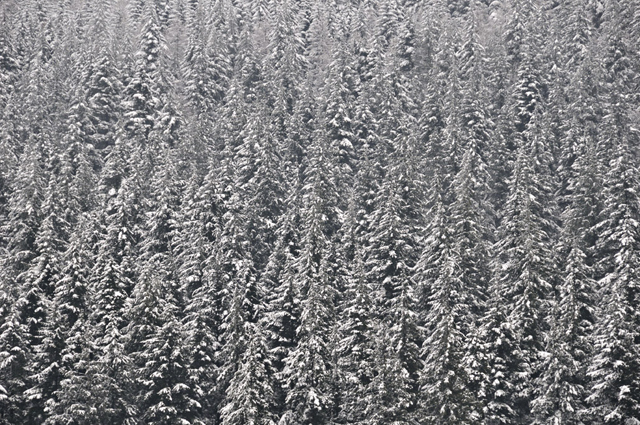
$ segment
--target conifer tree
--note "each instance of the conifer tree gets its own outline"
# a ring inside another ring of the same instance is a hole
[[[504,311],[502,294],[498,291],[502,289],[492,285],[490,289],[490,296],[486,313],[482,319],[480,331],[480,349],[475,353],[478,357],[477,368],[481,381],[478,392],[482,410],[482,416],[481,423],[489,425],[509,424],[518,418],[519,413],[514,409],[514,375],[518,370],[519,362],[516,331]]]
[[[604,183],[604,196],[605,202],[599,232],[598,252],[603,256],[599,264],[605,271],[600,283],[602,289],[599,294],[602,299],[601,312],[596,325],[594,345],[595,355],[588,372],[592,380],[592,392],[587,399],[592,406],[591,414],[605,423],[620,424],[637,417],[640,391],[638,387],[636,378],[638,367],[637,329],[638,315],[635,308],[638,298],[634,274],[634,265],[638,261],[636,228],[638,209],[638,202],[635,189],[638,184],[637,169],[629,162],[633,154],[629,151],[628,142],[623,136],[614,143],[615,148],[610,164],[612,172]],[[624,127],[616,126],[618,132]]]
[[[543,362],[543,371],[539,380],[539,396],[531,403],[536,423],[580,423],[586,418],[584,402],[588,385],[586,374],[586,365],[590,355],[590,342],[594,319],[594,293],[595,285],[590,268],[585,264],[586,256],[574,241],[566,261],[565,276],[560,286],[560,293],[557,307],[552,311],[551,326],[547,350],[548,356]]]
[[[59,241],[50,221],[46,235],[40,229],[45,214],[43,210],[45,188],[47,177],[43,169],[42,144],[34,142],[23,154],[24,160],[17,172],[16,187],[9,200],[8,219],[3,229],[4,238],[7,242],[2,261],[2,289],[4,293],[3,302],[8,304],[3,309],[2,326],[0,336],[1,376],[1,385],[6,395],[3,401],[6,413],[3,418],[8,423],[25,421],[29,413],[24,391],[30,387],[30,374],[34,348],[39,342],[39,334],[45,319],[46,297],[43,291],[51,290],[50,281],[58,264],[53,260],[53,271],[48,268],[52,253],[55,258],[55,246],[48,247],[44,238],[50,236]],[[55,203],[49,202],[49,206],[53,209]]]
[[[300,251],[299,228],[300,219],[297,205],[292,203],[279,220],[277,238],[265,269],[260,278],[266,290],[270,290],[271,294],[266,299],[266,306],[263,321],[273,358],[273,367],[277,377],[284,369],[285,365],[284,361],[297,342],[296,334],[300,323],[300,289],[296,285],[294,280],[295,274],[293,266]],[[274,410],[279,417],[285,408],[286,388],[281,379],[277,379],[275,389],[275,405]]]
[[[425,338],[422,348],[424,363],[420,378],[424,395],[421,399],[425,420],[429,423],[466,423],[471,420],[472,402],[464,359],[468,335],[473,326],[464,322],[471,320],[473,308],[469,304],[475,300],[473,288],[474,280],[469,278],[473,271],[466,269],[463,254],[459,251],[457,230],[461,230],[459,224],[450,222],[449,211],[443,204],[441,195],[437,194],[427,246],[418,264],[419,276],[427,282],[420,282],[426,297]],[[454,215],[453,220],[461,218]]]
[[[61,270],[60,277],[56,284],[49,313],[51,317],[47,327],[60,335],[63,342],[59,355],[59,368],[60,382],[53,399],[47,400],[45,408],[48,415],[47,423],[71,422],[73,414],[66,415],[67,409],[71,410],[69,403],[74,403],[74,398],[68,389],[73,387],[74,380],[78,379],[77,371],[83,369],[79,365],[86,360],[83,356],[87,345],[85,332],[87,332],[87,318],[89,261],[91,257],[91,247],[89,233],[91,220],[86,216],[78,221],[79,230],[74,232],[62,257],[62,262],[65,266]]]
[[[77,103],[73,106],[74,110],[70,116],[69,120],[77,129],[79,133],[90,141],[96,149],[100,150],[114,145],[117,131],[116,123],[119,118],[120,108],[120,97],[122,90],[113,61],[109,57],[107,52],[101,51],[98,59],[89,65],[82,76],[84,84],[80,87],[85,91],[77,95]]]
[[[555,422],[577,423],[588,420],[585,401],[590,384],[586,371],[592,354],[593,328],[596,317],[596,289],[594,259],[598,216],[600,212],[598,162],[595,150],[593,116],[589,105],[587,88],[592,81],[588,57],[584,62],[576,73],[575,103],[568,108],[567,112],[572,121],[566,133],[562,166],[567,167],[562,174],[566,175],[566,194],[563,200],[567,205],[562,215],[563,226],[558,250],[562,257],[560,264],[563,268],[557,290],[556,305],[552,312],[547,348],[548,357],[544,359],[537,398],[531,403],[538,423],[551,423]]]
[[[60,367],[62,351],[64,346],[64,336],[56,325],[58,312],[53,304],[57,283],[62,277],[63,264],[62,260],[69,237],[73,206],[66,203],[73,199],[69,194],[70,177],[64,167],[58,176],[52,174],[47,190],[47,195],[42,210],[45,215],[36,238],[37,255],[32,262],[33,266],[26,271],[25,285],[35,292],[36,286],[40,291],[39,305],[33,311],[37,313],[31,320],[40,315],[42,321],[33,336],[33,358],[31,364],[32,375],[30,379],[31,387],[25,393],[31,404],[29,412],[33,417],[29,420],[45,422],[45,405],[52,400],[60,384]]]
[[[0,88],[0,110],[4,110],[4,108],[8,102],[8,98],[15,87],[16,82],[20,68],[20,61],[14,43],[8,30],[12,27],[7,17],[3,12],[2,17],[3,26],[4,30],[0,34],[0,46],[2,46],[0,52]]]
[[[285,161],[297,164],[300,156],[295,147],[296,134],[289,134],[289,124],[304,91],[302,85],[308,62],[304,54],[305,41],[302,32],[304,24],[297,21],[299,8],[289,0],[275,4],[270,18],[268,37],[268,52],[264,59],[263,67],[265,80],[261,83],[260,88],[265,99],[267,109],[263,111],[268,113],[268,136],[275,141],[285,141],[291,146],[281,146],[283,152],[286,152]]]
[[[0,404],[2,408],[0,418],[3,424],[19,423],[24,420],[27,407],[23,394],[27,387],[26,377],[28,373],[30,355],[29,351],[25,349],[30,343],[26,329],[21,325],[19,315],[13,312],[3,318],[2,331],[0,335],[0,341],[2,345],[1,360],[2,372],[0,384],[1,390]]]
[[[138,235],[139,191],[135,172],[129,162],[128,153],[130,152],[121,140],[117,140],[107,159],[102,175],[99,189],[102,197],[102,215],[98,220],[98,235],[94,264],[89,274],[90,312],[88,318],[90,338],[83,349],[82,359],[69,375],[66,392],[70,396],[66,401],[64,415],[73,417],[76,421],[88,423],[131,422],[135,415],[135,408],[129,392],[132,388],[131,358],[125,350],[123,330],[126,324],[124,313],[127,298],[133,289],[135,276],[133,261],[137,252]]]
[[[242,206],[247,230],[253,239],[251,251],[257,270],[263,270],[266,263],[276,236],[274,231],[275,225],[283,212],[287,186],[279,182],[286,182],[286,176],[280,165],[284,159],[279,142],[269,132],[269,127],[265,125],[266,107],[260,102],[257,108],[252,111],[241,134],[242,138],[234,153],[233,163],[237,170],[235,177],[236,196],[246,199]]]
[[[229,80],[230,68],[228,46],[222,43],[216,43],[216,39],[221,36],[220,29],[212,25],[210,14],[206,7],[204,2],[199,2],[193,17],[190,32],[189,46],[184,61],[187,94],[194,108],[197,119],[207,119],[206,114],[213,112],[216,108],[217,104],[223,100]]]
[[[376,373],[374,361],[375,335],[374,321],[371,313],[373,305],[370,295],[371,290],[365,276],[364,260],[361,247],[357,247],[355,255],[347,277],[346,289],[339,328],[341,339],[337,347],[339,358],[338,366],[344,378],[343,393],[341,397],[340,416],[344,421],[358,423],[366,419],[366,401],[370,391],[370,386]]]
[[[631,70],[636,59],[629,51],[627,35],[629,10],[625,3],[611,2],[605,15],[606,43],[603,51],[605,71],[602,83],[606,89],[603,103],[605,112],[599,136],[600,141],[599,148],[605,165],[610,171],[603,179],[603,208],[598,221],[596,249],[598,254],[596,265],[599,287],[598,296],[601,300],[598,318],[595,325],[594,346],[594,356],[588,372],[592,380],[591,393],[586,400],[591,404],[590,412],[597,420],[615,424],[637,420],[640,395],[637,383],[638,357],[638,315],[636,306],[638,295],[635,273],[638,256],[637,236],[638,204],[637,192],[638,180],[637,168],[633,162],[637,155],[633,147],[637,142],[637,132],[628,130],[631,124],[627,110],[634,95],[631,88],[634,74]]]
[[[130,424],[138,423],[229,424],[545,424],[636,423],[640,415],[637,265],[638,175],[640,0],[433,0],[345,1],[297,0],[1,0],[0,5],[0,424]]]
[[[272,375],[269,350],[265,336],[259,324],[249,322],[244,325],[249,328],[244,331],[248,336],[248,345],[240,360],[238,369],[231,380],[227,390],[226,403],[221,409],[221,424],[228,425],[252,424],[259,425],[271,425],[276,423],[276,418],[273,413],[274,392],[271,373]]]
[[[319,135],[312,141],[307,158],[308,162],[303,189],[303,206],[301,210],[301,219],[303,226],[300,242],[300,252],[293,265],[296,272],[293,278],[294,285],[300,289],[300,322],[296,332],[297,345],[290,351],[284,361],[285,365],[283,372],[287,393],[285,404],[287,408],[284,415],[293,423],[309,424],[326,423],[331,419],[333,410],[331,393],[332,359],[332,345],[329,339],[330,332],[335,324],[335,288],[331,282],[333,274],[330,264],[332,258],[330,253],[331,239],[335,217],[335,187],[331,179],[335,159],[330,157],[327,152],[325,139]]]
[[[201,406],[201,419],[207,423],[217,419],[217,409],[222,397],[217,391],[220,362],[219,352],[221,347],[222,319],[225,308],[222,297],[220,265],[215,250],[219,240],[225,212],[226,186],[227,181],[221,174],[221,170],[212,162],[210,170],[199,185],[196,173],[184,194],[180,215],[183,219],[183,225],[176,237],[176,246],[178,265],[177,275],[180,283],[180,288],[185,304],[184,318],[186,341],[189,351],[189,367],[191,379],[200,388],[199,399]]]
[[[177,302],[174,297],[174,290],[170,274],[160,269],[155,271],[144,271],[140,277],[133,294],[132,320],[127,341],[128,345],[135,350],[132,354],[134,362],[141,367],[136,375],[137,384],[140,391],[137,402],[140,420],[150,424],[191,423],[197,418],[200,404],[195,398],[196,389],[191,385],[188,366],[188,351],[182,343],[184,336],[182,324],[177,316]]]
[[[144,16],[144,25],[141,31],[140,43],[134,71],[130,80],[124,90],[124,128],[128,137],[134,138],[143,147],[149,144],[156,147],[164,141],[172,144],[179,125],[179,119],[170,102],[168,88],[167,76],[163,64],[163,51],[167,48],[161,29],[160,18],[152,5],[146,4]]]
[[[246,333],[246,323],[256,323],[261,313],[264,293],[257,278],[257,274],[249,247],[246,225],[248,220],[248,215],[246,211],[238,211],[242,206],[229,205],[229,213],[224,223],[224,228],[216,245],[213,255],[217,257],[215,262],[218,266],[220,283],[220,291],[218,295],[222,300],[224,308],[220,326],[222,344],[218,353],[220,368],[220,376],[217,383],[218,393],[222,396],[228,392],[228,385],[238,370],[240,361],[250,342]],[[236,196],[232,196],[230,202],[237,201]]]
[[[529,123],[526,142],[522,140],[517,152],[518,156],[511,183],[510,193],[499,230],[499,239],[496,245],[496,270],[493,285],[499,288],[509,324],[517,340],[510,342],[515,348],[516,369],[511,371],[512,401],[510,406],[518,417],[526,417],[529,413],[529,404],[533,397],[531,381],[540,374],[539,355],[543,350],[544,335],[547,329],[546,317],[549,312],[550,294],[555,285],[556,268],[553,236],[556,231],[549,197],[552,190],[548,177],[546,154],[538,128],[539,122]]]

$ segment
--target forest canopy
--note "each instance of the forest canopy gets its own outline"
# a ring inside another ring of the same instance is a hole
[[[1,0],[0,5],[0,424],[361,425],[640,424],[640,0]]]

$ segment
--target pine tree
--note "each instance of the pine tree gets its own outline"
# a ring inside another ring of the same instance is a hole
[[[217,383],[220,370],[219,353],[221,344],[222,320],[225,306],[220,295],[222,290],[219,269],[214,249],[220,237],[223,216],[226,210],[225,201],[227,195],[225,185],[227,181],[220,173],[220,169],[213,162],[209,172],[200,184],[195,174],[184,195],[180,215],[183,219],[183,226],[176,235],[176,246],[178,265],[177,275],[180,283],[180,291],[185,299],[185,340],[189,350],[191,380],[200,388],[199,399],[201,406],[201,419],[210,423],[217,418],[217,408],[223,396],[217,392]],[[195,194],[191,199],[190,194]]]
[[[577,423],[588,420],[585,401],[590,384],[586,372],[592,354],[593,330],[596,314],[596,289],[594,259],[596,239],[596,227],[601,206],[599,174],[594,137],[595,129],[592,105],[593,99],[589,99],[588,88],[592,81],[590,59],[586,57],[576,74],[571,93],[576,99],[566,112],[572,121],[565,135],[562,168],[558,173],[566,176],[566,195],[559,199],[567,204],[562,214],[563,226],[558,250],[561,255],[562,274],[557,290],[556,305],[552,312],[550,331],[546,351],[550,354],[544,359],[543,371],[538,385],[539,393],[532,405],[537,420],[541,423]]]
[[[286,377],[286,386],[288,390],[286,401],[287,411],[284,416],[290,415],[293,419],[293,423],[309,424],[328,423],[331,417],[332,405],[330,381],[331,373],[331,347],[328,339],[328,335],[331,324],[333,295],[328,280],[304,282],[308,285],[305,298],[301,303],[301,311],[300,326],[297,331],[298,344],[289,354],[285,361],[285,368],[283,373]],[[319,279],[328,271],[318,268],[312,276],[307,275],[307,279]],[[321,267],[328,267],[323,263]]]
[[[18,314],[12,313],[3,319],[0,337],[0,341],[3,350],[0,352],[2,372],[0,384],[2,396],[0,398],[1,413],[0,418],[3,424],[19,423],[24,421],[27,406],[23,394],[27,387],[26,377],[28,372],[30,352],[24,348],[29,346],[29,340],[27,331],[22,325]]]
[[[637,265],[639,205],[637,160],[640,0],[388,1],[156,0],[96,1],[0,0],[0,424],[190,423],[195,424],[405,424],[422,423],[539,424],[636,423],[640,413]]]
[[[587,395],[588,383],[586,375],[586,366],[591,350],[590,345],[594,319],[594,291],[595,285],[590,268],[585,264],[586,256],[574,241],[566,261],[565,276],[560,286],[560,298],[556,307],[552,313],[552,320],[547,351],[549,353],[543,363],[543,372],[539,380],[539,395],[531,404],[537,423],[581,423],[585,416],[584,401]]]
[[[116,140],[116,144],[109,154],[102,174],[99,188],[102,198],[101,216],[98,220],[98,235],[94,263],[89,275],[89,291],[91,296],[88,302],[89,307],[88,328],[89,336],[86,341],[78,340],[82,350],[81,359],[66,378],[65,403],[63,415],[81,423],[107,423],[114,422],[130,423],[135,415],[135,408],[131,400],[132,378],[130,371],[132,360],[125,350],[123,330],[126,323],[124,315],[127,298],[133,289],[135,276],[133,261],[137,253],[139,209],[139,191],[135,172],[129,162],[128,155],[129,151],[121,140]]]
[[[83,356],[87,344],[86,337],[88,312],[87,307],[89,295],[88,290],[89,261],[91,257],[91,247],[89,233],[91,221],[86,216],[77,222],[79,229],[72,234],[67,248],[62,257],[62,263],[65,264],[60,273],[60,277],[55,287],[50,313],[52,319],[48,324],[48,328],[63,341],[58,361],[60,379],[59,387],[54,394],[54,398],[47,401],[46,408],[48,415],[47,423],[71,422],[73,414],[66,415],[66,411],[71,409],[70,404],[74,404],[75,396],[68,390],[73,387],[74,380],[78,378],[77,371],[82,369]]]
[[[81,77],[84,83],[81,87],[85,91],[77,95],[76,103],[74,109],[69,118],[71,125],[75,126],[77,132],[88,139],[96,149],[100,150],[114,145],[117,131],[116,123],[119,118],[120,108],[120,96],[123,90],[117,76],[117,72],[114,65],[107,52],[101,52],[99,58],[88,66]]]
[[[418,319],[416,313],[417,298],[410,283],[405,281],[404,285],[398,288],[399,292],[394,303],[394,315],[389,318],[391,326],[383,325],[378,317],[376,321],[376,345],[374,359],[374,367],[376,374],[369,387],[366,403],[367,407],[366,414],[367,420],[373,423],[390,423],[409,424],[416,416],[415,412],[417,405],[416,389],[418,382],[417,375],[421,365],[419,359],[419,344],[421,340],[421,330],[417,325]]]
[[[426,302],[425,332],[426,336],[422,349],[424,362],[420,380],[424,394],[421,398],[425,419],[428,423],[467,423],[470,419],[471,397],[468,391],[468,378],[464,366],[464,358],[468,328],[464,322],[472,318],[472,309],[469,303],[469,295],[467,291],[472,290],[473,281],[469,282],[462,257],[458,251],[455,227],[448,220],[448,210],[442,203],[442,199],[438,196],[426,249],[419,263],[423,277],[427,282],[421,283],[428,296]]]
[[[0,111],[4,109],[13,90],[17,79],[21,64],[17,50],[14,44],[9,30],[12,26],[7,15],[3,13],[2,18],[4,30],[0,34],[0,88]]]
[[[148,144],[157,145],[164,140],[168,140],[170,144],[178,125],[178,118],[172,110],[168,98],[167,78],[162,65],[163,51],[166,47],[161,28],[160,19],[153,7],[146,4],[144,16],[145,22],[141,32],[140,46],[136,54],[137,58],[134,72],[124,91],[124,128],[128,137],[135,139],[143,148]]]
[[[303,32],[304,23],[298,21],[298,13],[301,9],[288,0],[274,5],[269,24],[268,40],[269,40],[268,50],[263,66],[265,79],[259,87],[263,91],[262,95],[266,100],[266,107],[269,137],[276,141],[286,141],[290,146],[280,146],[285,155],[285,161],[296,164],[300,154],[295,147],[296,134],[289,134],[288,125],[303,94],[302,84],[308,64],[307,59],[304,54],[305,42]]]
[[[217,383],[217,391],[221,395],[228,393],[228,386],[238,370],[239,364],[250,342],[246,333],[246,323],[256,323],[261,313],[264,291],[259,287],[259,283],[249,247],[247,231],[245,227],[247,219],[246,212],[230,206],[224,225],[224,229],[213,254],[217,257],[215,261],[218,266],[221,292],[217,295],[222,298],[224,310],[220,327],[222,344],[218,353],[220,368],[220,376]],[[230,202],[234,201],[234,195]]]
[[[349,47],[346,43],[340,43],[334,48],[332,70],[327,79],[325,91],[326,101],[322,98],[322,103],[326,103],[326,130],[328,142],[337,158],[336,181],[338,191],[342,200],[339,207],[343,210],[347,209],[348,190],[353,184],[355,175],[358,170],[358,154],[359,148],[354,128],[356,89],[356,76],[354,71],[351,67],[349,54],[347,54]]]
[[[373,209],[368,218],[366,254],[367,279],[372,283],[375,295],[374,304],[379,311],[378,317],[381,323],[388,323],[389,340],[393,350],[378,354],[389,364],[376,366],[401,371],[394,381],[399,387],[385,389],[389,394],[379,399],[392,404],[381,407],[387,420],[409,420],[409,415],[417,406],[419,358],[419,347],[422,342],[417,320],[415,284],[412,278],[412,270],[417,259],[418,235],[420,220],[418,209],[422,206],[424,190],[420,182],[418,163],[420,156],[416,149],[414,103],[411,97],[411,85],[399,72],[400,60],[397,55],[397,41],[392,40],[388,61],[375,77],[380,90],[375,99],[377,121],[372,137],[372,156],[369,160],[378,162],[362,165],[371,169],[371,177],[377,180],[371,185],[374,190]],[[384,332],[384,327],[376,331]]]
[[[294,203],[290,203],[288,209],[279,219],[277,238],[264,272],[260,278],[266,290],[272,294],[266,299],[265,315],[262,320],[273,356],[272,364],[277,377],[282,373],[285,367],[284,361],[297,342],[297,330],[300,324],[301,307],[300,302],[300,290],[295,283],[295,270],[293,266],[300,251],[300,235],[298,206]],[[287,392],[283,381],[278,378],[275,389],[275,412],[279,417],[286,407],[285,400]]]
[[[252,111],[241,134],[242,138],[239,145],[235,148],[232,165],[238,168],[235,177],[236,196],[246,199],[242,206],[245,211],[244,216],[246,231],[253,239],[250,251],[257,270],[263,270],[268,258],[275,239],[275,225],[284,211],[284,205],[286,193],[286,176],[280,165],[284,158],[280,148],[279,141],[270,134],[265,122],[266,110],[260,103],[257,109]]]
[[[7,219],[2,230],[3,238],[7,243],[6,247],[8,256],[5,260],[6,279],[12,278],[25,269],[26,265],[34,256],[34,246],[37,231],[43,218],[41,210],[45,195],[44,194],[47,183],[45,171],[43,144],[34,140],[25,150],[21,157],[20,167],[16,171],[16,176],[13,183],[13,190],[8,203]],[[6,288],[11,287],[5,284]]]
[[[514,396],[515,386],[514,381],[519,365],[518,337],[512,323],[508,319],[503,307],[504,301],[500,292],[501,288],[491,286],[487,312],[481,321],[480,336],[480,349],[475,352],[478,359],[476,368],[481,378],[478,395],[482,404],[482,418],[481,423],[488,425],[510,424],[518,418],[519,413],[515,410]]]
[[[184,61],[186,85],[188,96],[194,108],[197,119],[206,119],[206,115],[216,110],[217,104],[223,100],[229,80],[230,68],[228,46],[222,43],[216,43],[216,39],[222,36],[219,31],[210,21],[209,12],[206,8],[204,2],[199,2],[193,18],[188,49]]]
[[[591,414],[606,423],[621,424],[638,416],[640,390],[637,385],[636,371],[638,370],[637,325],[638,318],[635,307],[637,300],[637,289],[635,288],[634,265],[637,261],[636,226],[638,210],[638,204],[635,188],[638,184],[637,170],[629,163],[630,154],[623,138],[617,145],[615,155],[611,161],[611,180],[605,181],[605,205],[601,214],[604,218],[600,225],[599,253],[604,254],[601,265],[608,270],[600,282],[603,290],[600,295],[603,299],[601,316],[596,323],[594,350],[596,354],[589,369],[589,375],[593,381],[592,392],[587,399],[592,405]]]

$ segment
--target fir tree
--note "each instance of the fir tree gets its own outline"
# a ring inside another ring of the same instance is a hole
[[[276,423],[273,413],[274,391],[272,382],[270,356],[266,338],[259,324],[247,323],[245,332],[248,336],[248,345],[239,362],[239,366],[229,384],[224,405],[221,409],[222,424],[227,425],[243,424],[262,425],[271,425]]]
[[[333,411],[330,382],[333,365],[331,361],[333,348],[329,339],[330,332],[335,323],[335,288],[331,282],[333,272],[330,266],[330,244],[335,216],[334,210],[335,188],[331,179],[334,159],[327,155],[324,138],[318,137],[313,140],[308,153],[308,162],[303,189],[303,206],[301,210],[301,219],[304,229],[301,234],[299,255],[294,261],[293,267],[296,272],[293,278],[294,285],[300,289],[300,323],[296,331],[297,345],[291,349],[284,361],[285,365],[283,372],[287,392],[285,417],[289,417],[295,423],[305,424],[328,423]]]
[[[633,420],[638,417],[639,401],[636,373],[638,369],[637,327],[638,315],[635,306],[638,297],[634,265],[637,261],[638,182],[637,169],[632,160],[637,156],[634,147],[637,137],[634,131],[629,131],[628,115],[625,111],[631,99],[630,82],[630,68],[632,59],[628,53],[624,32],[608,28],[604,83],[607,90],[604,104],[606,113],[603,119],[600,136],[600,147],[605,164],[610,170],[603,180],[603,207],[596,229],[598,237],[596,244],[598,256],[596,267],[599,280],[600,316],[595,324],[594,356],[588,372],[592,380],[591,393],[587,399],[591,406],[590,412],[600,421],[615,424]],[[621,4],[613,3],[611,7],[610,23],[625,29],[626,8]]]
[[[498,286],[510,326],[517,340],[511,342],[515,347],[517,363],[516,370],[511,371],[511,407],[518,417],[526,417],[529,413],[529,404],[532,399],[533,388],[529,382],[540,374],[539,356],[543,349],[544,335],[547,329],[546,316],[549,312],[550,294],[555,285],[556,267],[553,237],[556,231],[556,225],[552,219],[551,188],[549,181],[545,148],[536,127],[532,124],[527,132],[528,138],[521,141],[511,183],[511,187],[499,233],[500,238],[496,244],[497,256],[494,286]]]
[[[187,350],[182,343],[184,337],[183,326],[177,317],[177,303],[173,295],[171,280],[165,272],[151,272],[150,276],[141,276],[134,294],[134,316],[138,310],[138,317],[134,317],[131,323],[138,325],[130,330],[135,332],[127,338],[129,344],[137,345],[138,351],[133,353],[134,361],[141,366],[136,376],[140,391],[138,403],[140,420],[152,424],[195,423],[201,406],[194,396],[197,390],[191,384],[188,366]]]
[[[65,203],[73,198],[69,194],[69,180],[63,169],[59,176],[52,176],[47,190],[47,196],[43,205],[43,212],[46,216],[41,225],[36,238],[37,255],[33,261],[33,266],[27,272],[25,285],[33,290],[37,287],[40,293],[39,305],[35,309],[35,314],[30,320],[36,319],[39,315],[42,321],[35,330],[32,324],[31,334],[35,331],[32,348],[34,353],[31,366],[33,374],[30,378],[32,387],[24,393],[32,404],[29,411],[33,421],[45,422],[45,405],[51,402],[60,384],[60,368],[62,351],[64,347],[64,336],[61,329],[56,325],[58,310],[54,306],[54,295],[58,282],[62,277],[62,259],[69,237],[72,206]]]
[[[30,406],[24,393],[32,385],[30,377],[35,346],[40,342],[40,334],[46,318],[47,300],[47,293],[53,289],[51,281],[57,272],[57,251],[60,241],[53,223],[50,219],[44,229],[40,230],[45,215],[54,220],[55,201],[49,195],[48,212],[43,211],[45,202],[44,195],[46,179],[41,161],[41,144],[36,144],[25,151],[25,160],[18,172],[16,181],[18,185],[10,198],[8,220],[3,231],[8,242],[2,264],[3,271],[2,286],[5,296],[4,302],[9,303],[4,309],[0,347],[2,371],[1,378],[2,386],[6,395],[4,399],[6,415],[2,418],[8,423],[32,420]]]
[[[342,270],[345,289],[341,301],[339,313],[339,326],[338,330],[340,338],[336,348],[338,355],[338,367],[343,378],[340,400],[340,410],[338,420],[354,423],[366,420],[366,401],[369,394],[371,384],[376,373],[374,361],[375,337],[375,325],[373,311],[373,301],[371,296],[372,288],[366,277],[363,249],[357,235],[357,220],[355,208],[355,190],[352,190],[347,220],[343,226],[344,232],[341,242],[343,248],[340,259],[345,262]]]

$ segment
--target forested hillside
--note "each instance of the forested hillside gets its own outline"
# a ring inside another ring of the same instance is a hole
[[[0,0],[0,424],[361,425],[640,424],[640,0]]]

